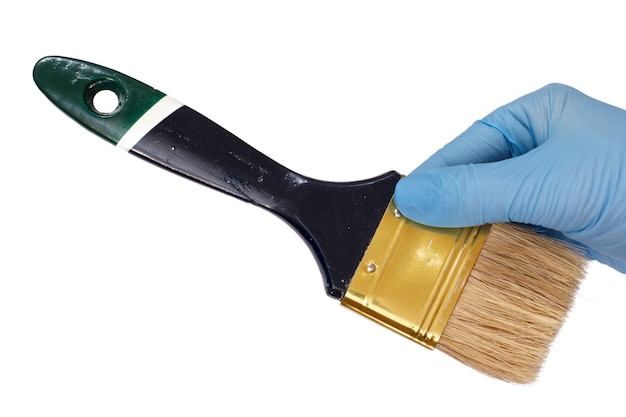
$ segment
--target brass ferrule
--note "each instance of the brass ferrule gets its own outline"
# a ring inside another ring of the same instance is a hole
[[[377,230],[356,271],[341,304],[433,350],[441,336],[480,252],[490,226],[463,228],[433,228],[418,224],[402,216],[392,201],[385,212]]]

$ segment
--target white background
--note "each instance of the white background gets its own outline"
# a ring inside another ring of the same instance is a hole
[[[177,177],[127,155],[78,126],[49,103],[32,82],[32,66],[44,55],[64,55],[99,63],[138,78],[198,110],[276,160],[305,175],[328,180],[360,180],[392,169],[407,173],[476,120],[497,107],[550,82],[565,82],[603,101],[626,108],[626,28],[619,2],[565,2],[267,1],[83,2],[63,1],[15,2],[3,11],[0,118],[2,122],[0,236],[0,416],[164,416],[325,415],[329,416],[462,415],[503,416],[554,415],[624,415],[624,333],[626,277],[594,263],[536,384],[516,386],[485,377],[437,351],[430,352],[348,311],[324,295],[320,273],[307,247],[291,229],[271,214]]]

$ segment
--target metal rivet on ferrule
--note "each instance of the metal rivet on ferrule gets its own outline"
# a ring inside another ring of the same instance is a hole
[[[366,270],[367,268],[367,272],[372,273],[376,271],[377,269],[377,267],[376,263],[372,262],[368,264]]]

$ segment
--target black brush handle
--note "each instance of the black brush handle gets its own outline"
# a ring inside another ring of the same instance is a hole
[[[278,215],[291,225],[305,240],[315,255],[325,279],[326,292],[331,297],[341,299],[392,197],[399,174],[393,171],[368,180],[340,183],[320,181],[300,175],[277,163],[199,113],[173,100],[160,91],[114,70],[84,61],[62,57],[46,57],[38,62],[34,70],[35,81],[44,94],[59,108],[83,126],[107,140],[156,165],[203,184],[264,208]],[[95,103],[97,95],[104,90],[111,90],[118,99],[118,106],[110,111],[99,110]]]
[[[341,299],[391,197],[396,183],[400,176],[394,171],[369,180],[342,183],[321,181],[301,175],[276,162],[204,116],[188,107],[184,106],[163,120],[139,141],[130,152],[149,161],[193,180],[269,210],[289,223],[305,240],[315,255],[325,279],[326,292],[331,297]]]

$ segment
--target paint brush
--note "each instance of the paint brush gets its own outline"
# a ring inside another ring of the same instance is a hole
[[[401,174],[391,171],[371,179],[349,182],[322,181],[299,174],[274,161],[204,116],[148,85],[109,68],[76,59],[46,56],[35,65],[33,76],[38,87],[57,107],[86,128],[125,151],[177,174],[268,210],[286,221],[307,243],[319,265],[327,295],[338,300],[345,306],[430,349],[436,348],[485,374],[511,382],[524,383],[534,380],[570,308],[585,270],[586,259],[570,247],[518,225],[498,224],[475,227],[442,229],[424,226],[404,218],[394,205],[393,192]],[[105,93],[113,96],[114,102],[110,108],[102,108],[97,101]]]

